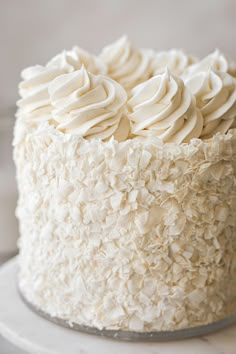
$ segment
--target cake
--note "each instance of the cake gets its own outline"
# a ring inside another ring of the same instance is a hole
[[[19,195],[17,210],[20,232],[18,286],[24,299],[36,309],[54,319],[60,319],[72,326],[78,325],[96,329],[143,333],[173,331],[212,324],[235,315],[236,311],[236,82],[232,65],[219,50],[200,60],[179,50],[160,52],[134,48],[126,36],[102,50],[97,57],[77,47],[61,53],[44,65],[24,69],[19,89],[20,97],[14,134],[14,159],[16,164]]]

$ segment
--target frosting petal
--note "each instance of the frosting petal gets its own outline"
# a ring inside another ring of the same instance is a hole
[[[157,75],[136,87],[132,91],[132,96],[128,103],[129,113],[129,117],[132,123],[131,131],[134,135],[141,136],[157,136],[165,142],[175,142],[177,143],[188,142],[193,138],[198,138],[202,130],[202,117],[200,111],[196,109],[194,99],[191,93],[185,86],[181,79],[171,75],[167,69],[162,75]]]
[[[108,77],[100,75],[96,76],[90,73],[83,67],[81,69],[72,73],[65,74],[58,77],[49,85],[49,93],[53,108],[52,115],[55,121],[59,124],[57,129],[67,132],[71,132],[87,138],[96,138],[106,140],[113,136],[120,140],[125,140],[128,134],[129,127],[127,125],[121,125],[127,127],[122,131],[116,132],[120,129],[121,119],[125,119],[123,111],[127,98],[125,90],[116,82]]]
[[[136,85],[141,82],[149,78],[151,74],[151,61],[153,52],[149,50],[138,50],[132,47],[131,44],[126,36],[122,36],[119,40],[103,49],[99,57],[107,64],[108,70],[108,75],[125,87],[128,91]]]
[[[35,119],[33,118],[45,119],[47,120],[51,118],[51,112],[52,108],[49,97],[48,88],[50,82],[58,76],[63,74],[72,72],[79,69],[84,65],[86,69],[95,74],[102,73],[100,74],[105,74],[107,70],[106,66],[99,58],[89,54],[88,52],[78,47],[73,47],[73,49],[69,51],[64,51],[53,58],[44,66],[37,65],[23,70],[21,75],[23,80],[19,86],[19,91],[21,98],[17,103],[19,108],[18,115],[24,118]]]
[[[19,108],[18,112],[18,116],[31,119],[39,117],[43,119],[50,119],[51,107],[48,91],[48,86],[51,81],[57,76],[62,74],[62,69],[54,67],[48,68],[43,66],[37,65],[23,70],[21,75],[23,80],[19,86],[19,93],[21,98],[17,103]]]
[[[59,67],[64,68],[65,73],[71,72],[81,69],[82,65],[90,72],[94,74],[106,74],[107,70],[106,64],[98,57],[91,54],[78,46],[74,46],[71,50],[67,51],[63,51],[63,52],[55,56],[47,65],[49,67]]]
[[[204,58],[200,61],[188,67],[185,73],[184,74],[184,78],[188,79],[187,78],[194,75],[199,72],[204,71],[212,70],[218,72],[227,72],[233,76],[236,76],[236,67],[234,63],[229,61],[225,56],[223,53],[221,53],[219,49],[216,49],[215,51]]]
[[[188,79],[186,80],[186,84],[195,96],[197,106],[201,111],[204,121],[204,125],[201,137],[206,138],[211,137],[218,132],[225,133],[231,128],[234,127],[236,119],[236,80],[230,75],[225,72],[215,72],[211,70],[197,73]]]
[[[173,50],[157,52],[154,56],[152,63],[152,67],[153,73],[154,75],[163,73],[164,72],[166,67],[168,67],[169,71],[173,74],[179,76],[181,76],[184,72],[189,66],[197,61],[195,57],[185,54],[182,50],[178,49],[171,49]]]

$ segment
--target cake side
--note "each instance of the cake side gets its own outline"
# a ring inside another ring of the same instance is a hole
[[[73,134],[64,134],[45,122],[39,125],[19,119],[15,128],[14,157],[17,168],[19,199],[17,211],[20,227],[20,263],[19,286],[26,299],[47,313],[71,322],[99,328],[139,331],[153,331],[172,330],[208,324],[236,313],[236,134],[234,129],[227,134],[218,134],[206,142],[195,138],[188,144],[164,144],[157,138],[136,138],[119,143],[114,140],[104,142],[97,140],[88,141]]]

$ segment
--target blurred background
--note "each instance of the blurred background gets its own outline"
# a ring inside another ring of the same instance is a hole
[[[14,167],[11,157],[12,152],[11,148],[12,132],[14,122],[15,104],[17,97],[17,86],[20,79],[20,72],[24,67],[37,64],[43,64],[56,54],[64,49],[69,49],[75,44],[95,53],[99,53],[102,47],[117,39],[123,34],[127,34],[134,46],[143,47],[149,47],[159,50],[174,48],[182,48],[193,55],[204,56],[218,47],[230,57],[236,60],[236,46],[234,42],[236,31],[236,0],[102,0],[39,0],[9,0],[5,1],[0,0],[0,42],[1,46],[0,65],[0,208],[0,264],[16,252],[17,226],[14,214],[17,196]],[[15,349],[0,338],[0,354],[21,353],[19,349]]]
[[[87,0],[83,1],[77,0],[9,0],[5,1],[1,0],[0,23],[1,53],[1,61],[0,70],[1,84],[0,107],[13,105],[17,96],[17,86],[21,69],[27,66],[37,64],[43,64],[63,49],[69,49],[76,44],[95,53],[99,53],[102,47],[118,38],[123,34],[127,34],[135,46],[146,47],[152,47],[156,49],[182,48],[191,53],[201,56],[205,55],[217,47],[233,58],[236,58],[236,47],[233,42],[236,34],[236,0],[230,0],[97,0]]]

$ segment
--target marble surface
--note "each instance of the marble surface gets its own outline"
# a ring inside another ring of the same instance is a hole
[[[113,341],[111,340],[79,333],[55,325],[41,318],[29,310],[20,299],[16,287],[16,277],[17,267],[15,258],[4,265],[0,270],[0,288],[5,290],[0,293],[0,333],[20,348],[25,350],[30,353],[45,354],[134,354],[200,354],[236,354],[236,325],[210,335],[197,338],[166,343],[154,343],[134,342],[130,343]],[[12,352],[2,352],[5,354]]]
[[[22,350],[15,346],[0,335],[0,353],[3,354],[26,354],[26,352]],[[0,252],[0,272],[1,270],[1,265],[7,261],[8,259],[12,257],[12,255],[8,254],[1,254]]]

